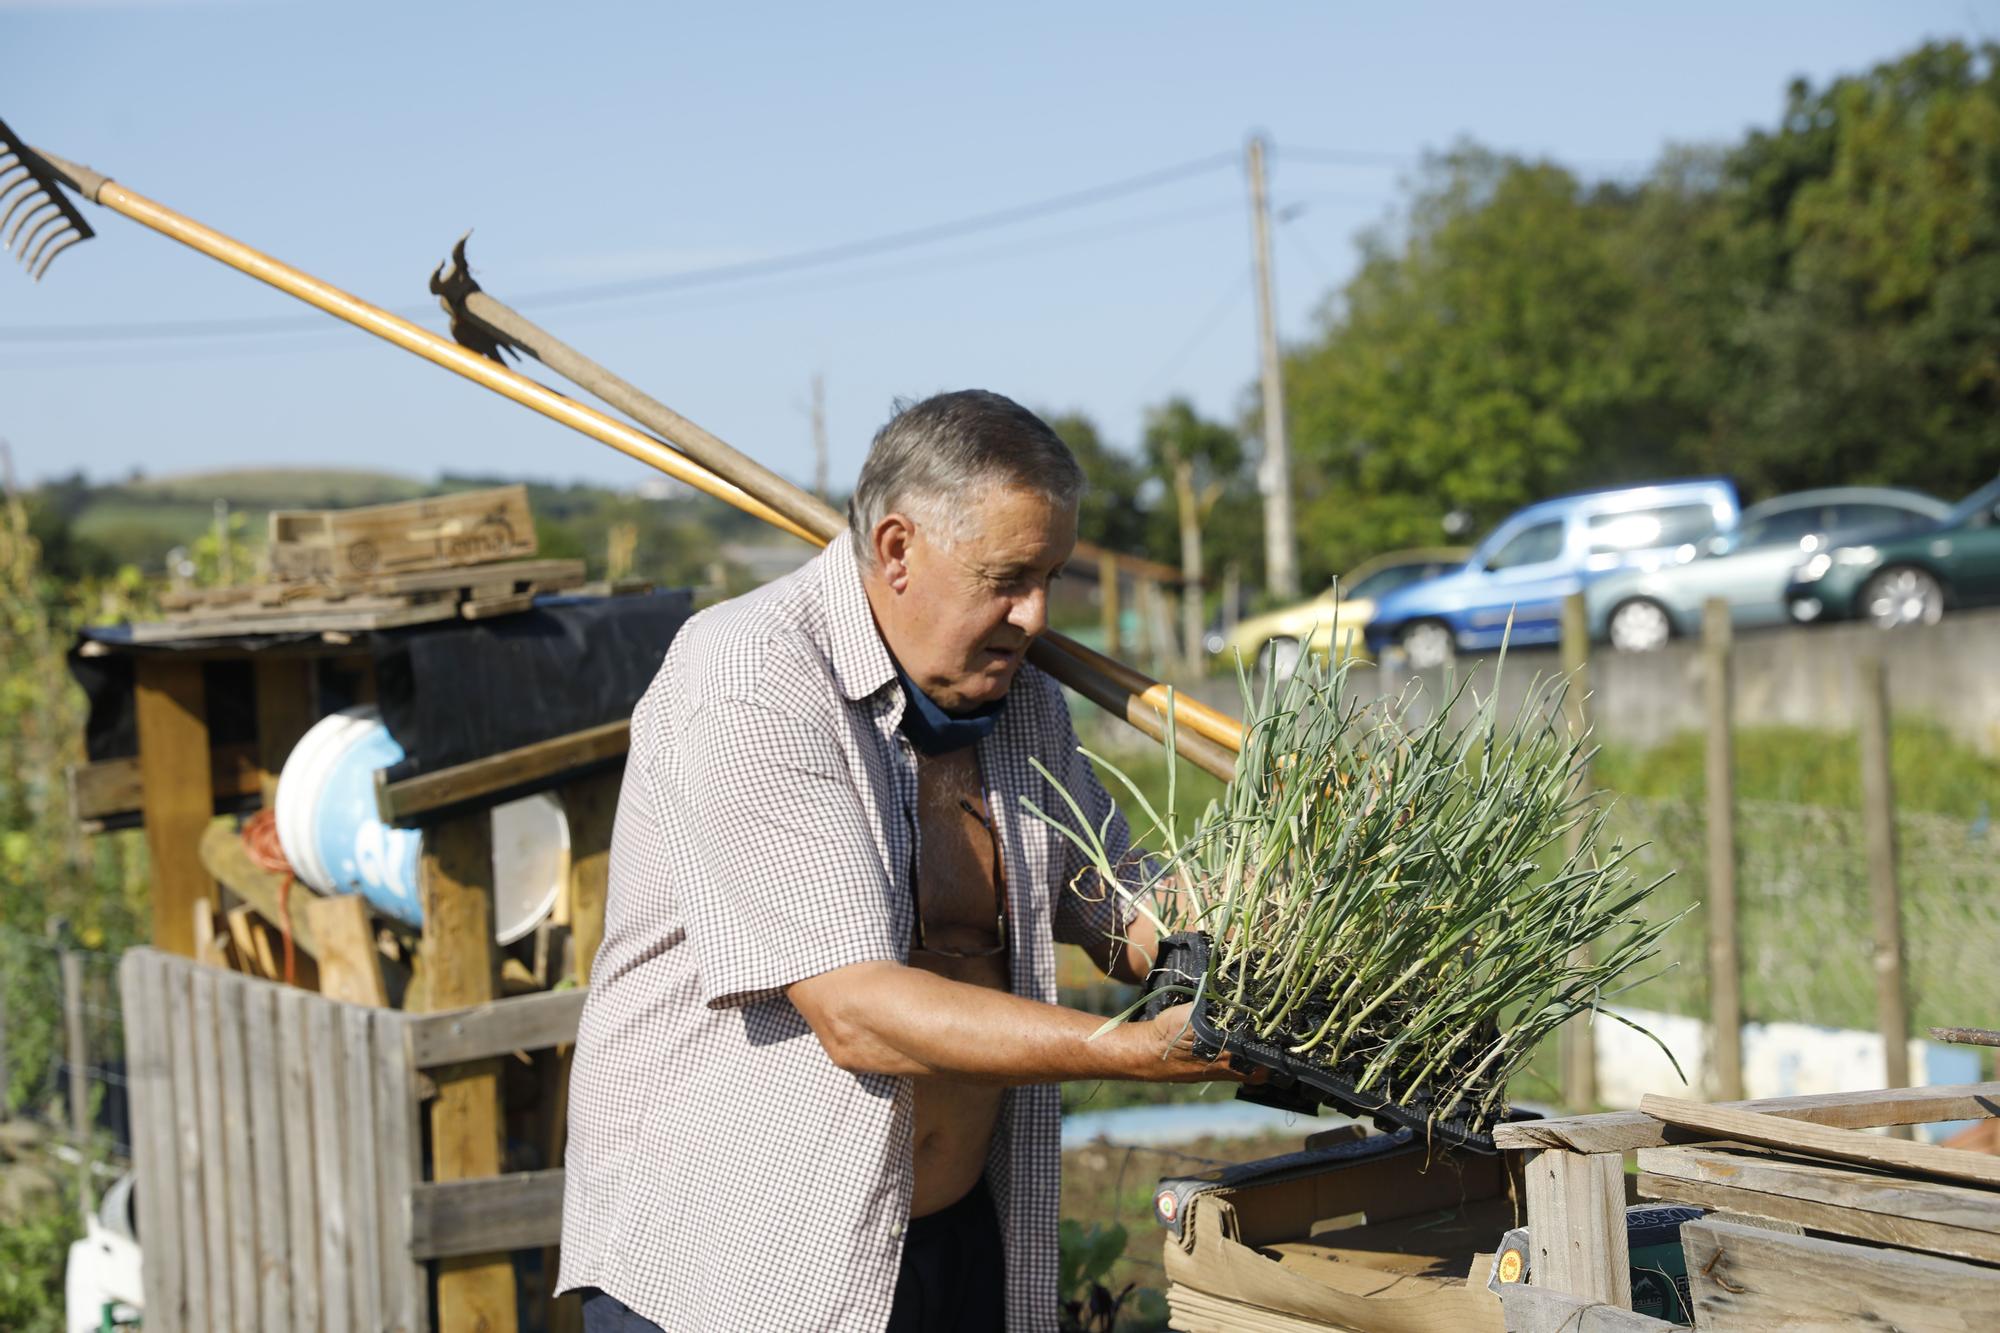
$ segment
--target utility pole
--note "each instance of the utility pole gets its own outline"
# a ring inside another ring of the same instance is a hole
[[[811,423],[815,459],[814,492],[819,499],[826,502],[829,497],[829,457],[824,408],[824,376],[816,372],[812,381]]]
[[[1258,298],[1264,445],[1258,480],[1264,497],[1267,589],[1273,597],[1289,599],[1298,597],[1297,548],[1292,509],[1291,474],[1285,418],[1271,266],[1269,205],[1266,186],[1265,143],[1261,136],[1252,136],[1248,143],[1247,171],[1250,185]]]

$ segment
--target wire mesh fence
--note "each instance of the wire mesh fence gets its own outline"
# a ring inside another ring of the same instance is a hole
[[[27,1119],[44,1125],[92,1159],[129,1159],[131,1132],[116,954],[79,948],[61,941],[0,927],[0,1120]]]
[[[1737,806],[1738,890],[1745,1018],[1755,1021],[1788,1021],[1862,1030],[1875,1028],[1874,942],[1863,817],[1859,811],[1769,801],[1739,801]],[[1995,967],[2000,954],[2000,840],[1984,822],[1906,810],[1896,817],[1906,976],[1915,1036],[1929,1025],[1990,1024],[2000,1013]],[[1643,843],[1634,862],[1647,877],[1673,872],[1650,903],[1656,917],[1670,916],[1705,899],[1707,825],[1700,800],[1620,798],[1615,808],[1614,825],[1628,846]],[[1697,1016],[1709,1011],[1704,912],[1698,906],[1667,935],[1661,956],[1675,967],[1620,998],[1623,1003]]]

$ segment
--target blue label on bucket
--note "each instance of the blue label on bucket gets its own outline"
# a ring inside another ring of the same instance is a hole
[[[377,911],[410,925],[420,925],[422,916],[418,885],[421,845],[420,831],[387,826],[379,817],[375,791],[375,772],[403,760],[405,751],[378,722],[334,759],[313,809],[313,837],[319,855],[338,893],[359,892]]]

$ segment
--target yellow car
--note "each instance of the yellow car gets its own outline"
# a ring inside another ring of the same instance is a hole
[[[1281,676],[1295,669],[1309,635],[1313,653],[1340,658],[1360,655],[1365,649],[1363,630],[1373,614],[1376,601],[1396,589],[1462,568],[1470,553],[1468,548],[1452,547],[1391,552],[1363,562],[1323,593],[1310,600],[1243,620],[1232,631],[1210,635],[1208,647],[1232,667],[1238,653],[1247,666],[1274,667]],[[1339,643],[1335,652],[1336,612]]]

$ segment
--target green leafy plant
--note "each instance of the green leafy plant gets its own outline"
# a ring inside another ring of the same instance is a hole
[[[1212,1021],[1228,1035],[1274,1043],[1332,1070],[1361,1091],[1445,1114],[1497,1115],[1507,1083],[1544,1038],[1569,1019],[1591,1013],[1654,953],[1670,922],[1648,921],[1640,909],[1655,884],[1637,883],[1625,848],[1605,838],[1607,807],[1579,797],[1590,750],[1562,721],[1563,680],[1539,682],[1513,720],[1503,723],[1493,696],[1471,697],[1462,685],[1419,716],[1413,694],[1364,703],[1345,688],[1351,662],[1308,665],[1257,693],[1238,668],[1248,725],[1235,779],[1192,820],[1178,812],[1171,768],[1165,806],[1157,806],[1115,766],[1087,751],[1151,824],[1137,839],[1161,851],[1141,865],[1115,866],[1078,802],[1056,785],[1073,821],[1028,807],[1083,849],[1105,891],[1129,895],[1162,933],[1201,932],[1212,941],[1207,972],[1188,993],[1207,1002]]]
[[[1087,1226],[1073,1219],[1062,1219],[1059,1228],[1059,1291],[1061,1295],[1059,1326],[1061,1333],[1113,1333],[1121,1310],[1137,1284],[1128,1284],[1114,1295],[1105,1281],[1117,1260],[1122,1257],[1129,1239],[1126,1229],[1118,1223],[1093,1223]]]

